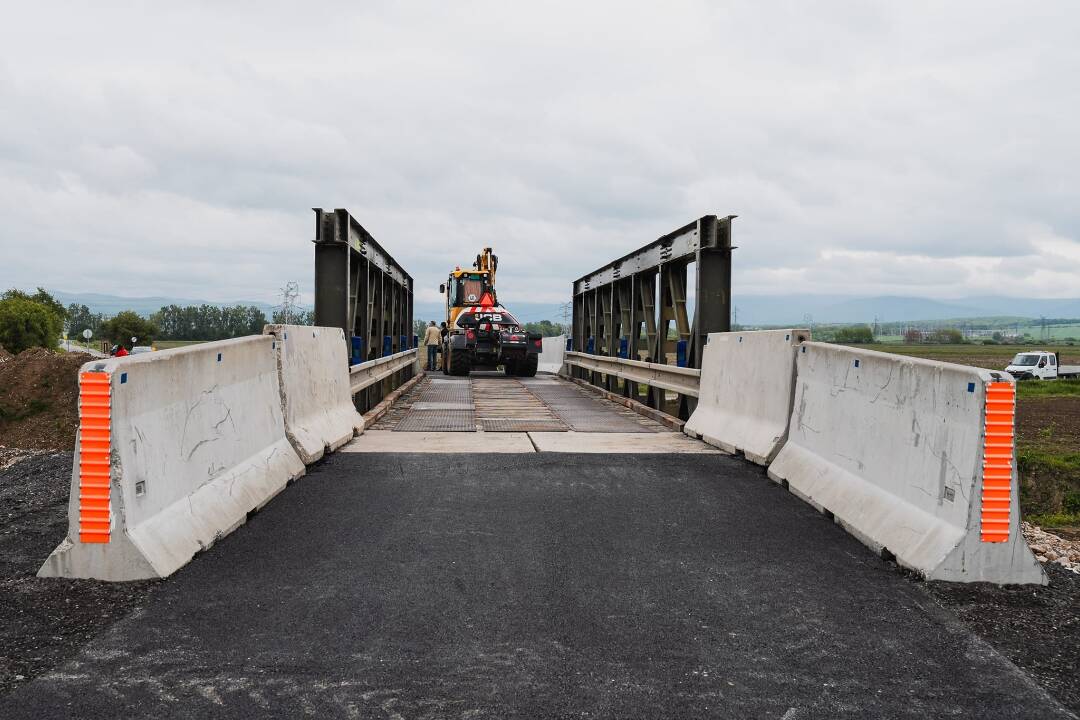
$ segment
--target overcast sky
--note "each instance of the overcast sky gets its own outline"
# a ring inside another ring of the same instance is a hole
[[[502,298],[554,303],[567,300],[572,279],[703,214],[735,214],[735,295],[791,292],[913,295],[946,298],[975,294],[1080,296],[1080,6],[1073,0],[1026,3],[968,2],[584,2],[131,2],[46,2],[7,2],[0,28],[0,286],[272,302],[285,281],[298,280],[310,302],[315,207],[346,207],[415,276],[418,297],[429,302],[449,269],[491,244],[500,256]]]

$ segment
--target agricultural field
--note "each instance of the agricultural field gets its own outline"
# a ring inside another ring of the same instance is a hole
[[[1065,536],[1080,537],[1080,381],[1076,380],[1024,381],[1018,385],[1017,436],[1018,467],[1020,472],[1022,514],[1026,520],[1048,527]],[[1038,348],[1038,345],[982,345],[875,344],[862,347],[886,352],[999,370],[1004,368],[1015,353]],[[1046,349],[1057,351],[1062,364],[1080,365],[1080,348],[1055,346]]]
[[[1045,349],[1058,352],[1060,363],[1070,365],[1080,365],[1080,346],[1053,346],[1045,347],[1037,344],[1011,345],[953,344],[932,344],[876,343],[871,345],[859,346],[869,349],[996,370],[1004,369],[1015,354],[1035,349]]]

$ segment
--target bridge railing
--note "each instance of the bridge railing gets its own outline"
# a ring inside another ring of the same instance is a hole
[[[351,366],[349,371],[351,392],[354,398],[354,403],[360,412],[366,412],[376,405],[389,393],[414,376],[418,357],[418,349],[414,348],[404,351]]]
[[[628,383],[637,383],[675,392],[683,396],[698,398],[701,372],[697,369],[643,361],[638,361],[615,357],[608,357],[572,351],[565,354],[565,363],[586,372],[599,373],[620,379]]]

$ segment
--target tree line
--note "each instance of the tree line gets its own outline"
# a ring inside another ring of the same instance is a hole
[[[217,340],[249,335],[260,334],[267,321],[265,314],[259,309],[253,306],[220,307],[211,305],[189,306],[179,306],[174,304],[163,307],[157,312],[151,315],[150,319],[156,327],[160,337],[175,340]]]
[[[31,347],[56,348],[62,334],[66,332],[73,340],[81,340],[84,330],[90,330],[94,339],[103,339],[114,345],[132,346],[131,337],[137,338],[136,344],[148,345],[158,339],[201,341],[217,340],[261,333],[264,325],[270,322],[277,324],[313,325],[313,312],[306,310],[275,311],[269,320],[261,309],[254,306],[221,307],[212,305],[186,306],[171,305],[163,307],[148,318],[130,310],[121,311],[110,317],[93,311],[85,304],[73,303],[65,307],[43,288],[39,287],[33,294],[12,288],[0,295],[0,343],[8,352],[18,353]]]

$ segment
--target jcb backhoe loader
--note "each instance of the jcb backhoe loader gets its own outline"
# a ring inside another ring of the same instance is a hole
[[[443,345],[443,373],[465,377],[473,369],[496,369],[501,365],[508,376],[535,377],[542,340],[540,334],[528,334],[514,316],[498,304],[495,286],[495,277],[498,261],[491,248],[485,248],[476,258],[471,269],[464,270],[458,267],[450,273],[447,284],[440,286],[440,292],[446,297],[446,320],[449,331]]]

